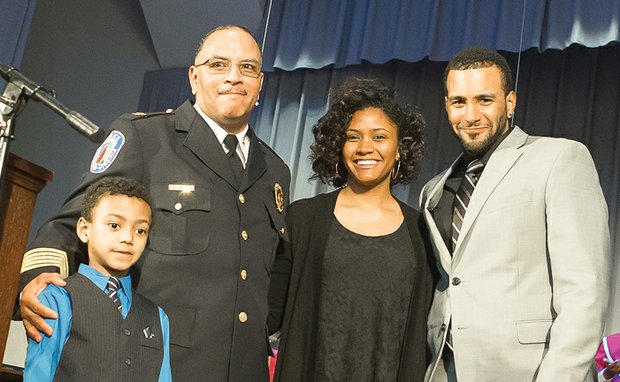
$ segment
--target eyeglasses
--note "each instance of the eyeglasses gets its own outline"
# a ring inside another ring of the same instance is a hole
[[[229,73],[233,65],[229,60],[217,58],[209,58],[205,62],[193,66],[197,67],[205,65],[208,71],[213,74],[225,74]],[[260,67],[257,63],[250,61],[245,62],[237,63],[238,68],[241,75],[254,78],[258,78],[260,74]]]

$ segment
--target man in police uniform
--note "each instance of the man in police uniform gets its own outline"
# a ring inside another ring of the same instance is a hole
[[[236,26],[221,26],[208,33],[199,46],[194,63],[189,70],[189,78],[196,103],[186,102],[177,109],[162,113],[125,115],[113,122],[108,137],[95,153],[88,173],[79,186],[69,197],[59,214],[43,226],[24,257],[22,269],[22,286],[21,312],[28,335],[36,340],[41,338],[39,331],[50,332],[42,317],[56,318],[56,314],[39,304],[37,296],[47,283],[64,284],[61,278],[73,273],[86,258],[75,233],[75,227],[83,192],[92,183],[103,176],[128,176],[139,180],[149,188],[154,202],[154,221],[147,250],[132,272],[136,290],[164,308],[170,319],[172,372],[175,381],[266,381],[268,377],[267,362],[269,351],[266,323],[268,311],[267,298],[271,266],[285,237],[284,213],[288,204],[289,170],[282,160],[247,127],[251,112],[257,102],[263,79],[260,69],[262,57],[257,43],[247,30]],[[233,134],[238,144],[228,147]]]

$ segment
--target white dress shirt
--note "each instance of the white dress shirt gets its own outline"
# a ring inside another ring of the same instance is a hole
[[[226,137],[229,133],[204,113],[196,103],[193,106],[201,117],[205,120],[216,136],[225,153],[228,153],[229,150],[223,142]],[[239,143],[236,151],[245,169],[246,166],[250,144],[250,140],[247,134],[249,126],[246,124],[242,131],[236,134]]]

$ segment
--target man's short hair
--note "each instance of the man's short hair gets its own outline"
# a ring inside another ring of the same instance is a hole
[[[221,25],[214,28],[208,32],[203,37],[200,41],[195,51],[195,58],[197,57],[203,48],[205,42],[210,36],[216,32],[235,28],[243,30],[247,33],[256,41],[256,40],[251,31],[245,27],[238,25],[230,24],[225,25]]]
[[[137,198],[147,203],[152,210],[152,201],[150,195],[144,186],[134,179],[125,177],[104,177],[89,186],[84,195],[81,205],[81,217],[90,222],[92,215],[92,211],[103,197],[111,195],[122,195]]]
[[[447,81],[448,73],[453,70],[464,70],[486,68],[494,66],[498,68],[502,76],[502,81],[503,89],[506,95],[513,90],[513,83],[511,70],[505,58],[495,51],[484,47],[470,47],[455,54],[449,62],[444,73],[444,91],[447,96]]]

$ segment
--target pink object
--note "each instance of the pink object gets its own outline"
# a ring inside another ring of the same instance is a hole
[[[595,363],[598,373],[605,367],[605,365],[602,358],[606,358],[609,360],[618,360],[620,357],[620,332],[609,336],[604,337],[595,356]],[[612,378],[612,382],[620,382],[620,376],[616,375]]]

